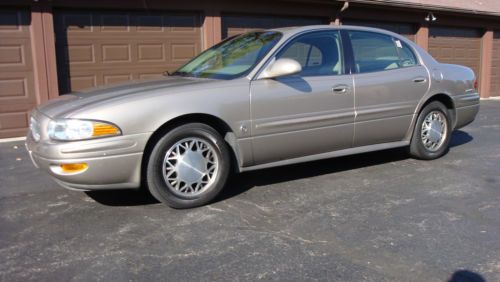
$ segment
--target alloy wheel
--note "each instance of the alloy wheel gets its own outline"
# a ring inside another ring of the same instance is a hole
[[[187,197],[191,197],[196,196],[202,193],[213,183],[217,176],[219,169],[219,158],[213,146],[203,139],[193,137],[183,139],[177,142],[167,150],[163,164],[163,178],[169,189],[174,193],[180,196]]]
[[[434,152],[440,149],[446,139],[447,133],[447,120],[444,114],[440,111],[432,111],[426,115],[422,124],[421,131],[421,140],[425,148],[430,151]]]

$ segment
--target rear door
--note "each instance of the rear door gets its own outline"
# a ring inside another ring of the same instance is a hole
[[[352,76],[344,74],[344,67],[339,31],[319,31],[301,35],[290,42],[277,54],[276,58],[290,58],[299,62],[303,66],[300,74],[278,78],[256,80],[251,82],[251,103],[253,146],[255,164],[260,164],[327,152],[351,147],[353,137],[354,107]]]
[[[356,112],[354,142],[354,146],[360,146],[399,141],[404,138],[409,128],[413,114],[420,99],[427,91],[429,84],[428,74],[425,67],[420,64],[413,49],[403,41],[381,33],[352,30],[347,32],[351,43],[353,59],[353,74],[355,89],[355,108]]]

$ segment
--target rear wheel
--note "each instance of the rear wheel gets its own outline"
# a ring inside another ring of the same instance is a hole
[[[420,113],[415,126],[410,146],[410,154],[414,157],[419,159],[430,160],[438,158],[442,156],[447,152],[452,129],[451,126],[451,121],[449,117],[448,110],[443,104],[437,101],[434,101],[425,106]]]
[[[217,131],[207,125],[199,123],[190,123],[178,127],[165,134],[157,143],[153,149],[147,165],[147,181],[150,192],[156,199],[174,208],[191,208],[205,204],[214,199],[223,188],[228,177],[230,166],[230,158],[228,148],[225,142]]]

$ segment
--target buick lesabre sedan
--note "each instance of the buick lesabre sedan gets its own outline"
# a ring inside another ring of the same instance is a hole
[[[172,207],[187,208],[207,204],[220,192],[232,170],[240,172],[390,148],[407,147],[411,156],[429,161],[446,154],[452,131],[473,121],[479,109],[479,99],[475,74],[467,67],[439,63],[416,44],[400,35],[378,29],[349,26],[309,26],[277,29],[246,33],[224,41],[200,54],[175,72],[161,79],[135,82],[69,94],[40,106],[32,111],[30,129],[26,144],[35,165],[48,173],[61,185],[69,189],[87,190],[147,187],[153,196]]]

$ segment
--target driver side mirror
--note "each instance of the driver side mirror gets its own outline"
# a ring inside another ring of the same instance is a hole
[[[275,78],[300,73],[302,70],[300,63],[295,60],[288,58],[281,58],[268,65],[267,68],[260,74],[259,79],[271,78]]]

